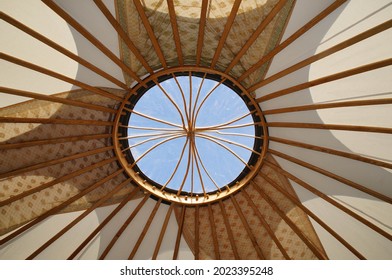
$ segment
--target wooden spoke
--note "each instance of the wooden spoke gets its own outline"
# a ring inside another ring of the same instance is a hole
[[[242,0],[235,0],[229,16],[227,19],[227,21],[221,37],[212,60],[210,68],[215,68],[217,62],[219,58],[224,45],[226,41],[228,35],[234,22],[234,20],[237,14],[240,5]]]
[[[72,27],[89,41],[119,67],[128,74],[135,80],[139,83],[144,84],[142,80],[126,65],[112,52],[94,36],[89,32],[73,18],[59,6],[51,0],[42,0],[43,4],[44,3],[62,18]]]
[[[18,96],[26,97],[41,100],[64,104],[67,105],[78,107],[80,107],[92,110],[113,113],[111,114],[116,114],[117,110],[103,106],[86,103],[80,101],[64,98],[57,97],[55,96],[47,95],[31,92],[4,87],[0,87],[0,92],[1,92]]]
[[[334,2],[324,10],[295,32],[288,38],[283,42],[278,45],[273,49],[266,55],[261,58],[261,60],[256,63],[237,79],[241,82],[265,63],[271,59],[276,55],[305,33],[333,12],[348,0],[338,0]]]
[[[200,64],[201,57],[204,39],[205,27],[207,14],[208,0],[202,0],[202,4],[200,18],[199,27],[197,44],[196,55],[196,66],[199,66]]]
[[[0,58],[7,61],[21,66],[41,73],[63,81],[72,84],[89,91],[93,92],[97,94],[114,100],[121,101],[123,100],[123,98],[112,94],[103,90],[73,79],[58,73],[50,70],[29,62],[20,59],[1,52],[0,54]]]
[[[127,228],[132,221],[139,212],[146,202],[150,196],[151,195],[145,195],[145,196],[137,206],[132,212],[130,215],[113,237],[112,239],[103,252],[99,258],[101,260],[105,259],[105,258],[122,234]]]
[[[309,237],[305,235],[291,219],[281,210],[279,208],[273,200],[259,187],[254,183],[256,182],[251,181],[251,182],[255,187],[255,188],[263,199],[271,206],[274,210],[290,227],[297,235],[308,247],[313,253],[316,257],[322,260],[328,259],[324,252],[319,248],[313,244],[313,243],[309,238]]]
[[[165,60],[164,56],[158,41],[150,24],[146,15],[143,7],[140,1],[141,0],[133,0],[135,6],[141,19],[144,26],[147,32],[151,42],[162,65],[163,68],[167,68],[167,64]]]
[[[181,95],[183,102],[184,111],[186,116],[187,122],[188,124],[189,122],[190,116],[188,114],[187,108],[187,104],[186,100],[185,95],[181,86],[176,76],[177,75],[172,74],[172,76],[176,83],[178,87],[181,94]]]
[[[163,135],[150,138],[134,144],[122,150],[122,152],[136,147],[152,141],[164,138],[167,138],[171,136],[185,136],[184,133],[180,132],[178,133],[167,133]]]
[[[172,260],[177,260],[179,251],[179,248],[181,240],[181,235],[182,235],[185,218],[186,207],[182,205],[181,210],[181,214],[180,219],[178,222],[178,228],[176,240],[174,248],[173,256]]]
[[[26,33],[45,44],[68,57],[89,69],[104,78],[116,85],[124,89],[128,90],[128,86],[122,82],[87,61],[63,47],[44,36],[25,25],[2,12],[0,12],[0,18],[17,28]]]
[[[199,206],[198,204],[195,208],[195,251],[194,256],[195,254],[195,260],[199,260],[200,259],[199,255],[200,249],[199,244],[200,246],[200,232],[199,227],[200,229],[199,222]]]
[[[206,76],[206,74],[204,74],[204,75],[201,82],[197,92],[194,104],[192,110],[192,116],[191,114],[190,118],[194,127],[193,128],[197,127],[196,126],[196,118],[195,113],[196,115],[196,109],[198,101],[200,96],[201,90],[205,80]]]
[[[254,32],[247,41],[242,47],[241,49],[233,59],[228,67],[226,68],[225,73],[229,73],[232,68],[238,63],[241,58],[247,51],[250,47],[257,39],[260,35],[285,5],[288,2],[285,0],[279,0],[279,1],[260,24],[259,25]]]
[[[241,116],[231,120],[224,123],[214,125],[207,127],[198,127],[197,129],[201,131],[203,131],[205,129],[211,130],[212,129],[221,129],[221,128],[229,125],[239,121],[247,117],[253,115],[251,114],[255,112],[248,112]]]
[[[365,157],[359,155],[341,151],[332,149],[325,147],[314,145],[304,143],[286,139],[275,137],[271,137],[270,135],[269,140],[289,145],[316,151],[348,158],[359,161],[374,165],[392,169],[392,164],[374,159],[369,158]]]
[[[210,203],[207,207],[208,207],[209,219],[211,228],[213,243],[214,247],[215,259],[220,260],[220,254],[218,240],[215,223],[214,218],[213,210]]]
[[[262,224],[271,238],[273,240],[280,251],[285,258],[285,259],[289,260],[291,259],[284,248],[279,240],[276,236],[274,232],[269,225],[260,212],[260,211],[255,204],[247,192],[245,188],[240,192],[246,197],[247,201]]]
[[[264,174],[260,173],[261,176],[272,186],[286,197],[289,199],[298,207],[308,215],[320,225],[334,237],[343,245],[348,249],[356,256],[360,259],[364,259],[366,258],[353,247],[344,239],[339,235],[330,227],[325,223],[315,214],[298,201],[296,197],[288,192],[280,186],[273,180]]]
[[[253,126],[257,125],[261,125],[262,123],[260,122],[258,123],[250,123],[242,124],[238,125],[226,126],[219,127],[219,129],[228,129],[239,128]],[[207,132],[216,130],[216,128],[214,127],[205,127],[207,128],[197,129],[201,132]]]
[[[269,100],[286,95],[290,93],[294,92],[315,86],[330,82],[348,77],[366,72],[385,67],[392,65],[392,58],[391,58],[368,64],[344,71],[320,78],[284,89],[266,95],[256,99],[257,102],[263,102]],[[259,88],[259,84],[256,84],[247,90],[251,92]]]
[[[195,149],[196,145],[196,142],[195,144],[194,140],[193,138],[191,142],[190,140],[191,149],[192,153],[192,157],[193,161],[191,162],[194,162],[196,166],[197,172],[199,176],[199,178],[204,195],[205,196],[206,196],[206,192],[203,180],[203,175],[202,177],[201,171],[199,165],[199,160],[198,162]],[[191,192],[192,195],[193,191],[193,189]]]
[[[289,179],[295,182],[314,194],[326,201],[358,221],[372,229],[389,240],[392,240],[392,235],[391,235],[379,227],[365,219],[351,210],[336,201],[310,185],[303,181],[298,178],[292,174],[282,169],[278,166],[268,161],[264,162],[272,168],[288,178]]]
[[[89,120],[67,119],[57,119],[35,118],[29,118],[7,117],[0,117],[0,123],[31,123],[50,124],[54,124],[75,125],[85,125],[106,126],[112,126],[114,123],[110,121],[103,121]]]
[[[170,207],[169,207],[164,220],[160,234],[158,238],[157,244],[156,244],[154,252],[152,258],[152,260],[156,260],[165,234],[174,206],[174,204],[170,204]]]
[[[192,161],[192,156],[190,144],[189,142],[190,142],[189,138],[187,136],[188,146],[188,158],[187,162],[186,171],[183,179],[178,190],[177,195],[177,196],[180,195],[188,177],[189,173],[190,165]],[[191,178],[193,178],[193,175],[191,175]],[[186,147],[186,146],[187,145],[183,146]]]
[[[146,130],[163,131],[180,132],[184,131],[181,129],[166,128],[150,127],[143,127],[135,126],[123,125],[119,125],[120,127],[133,129],[142,130]]]
[[[59,232],[46,242],[30,255],[27,258],[27,260],[32,260],[53,243],[62,236],[68,231],[75,225],[82,220],[90,213],[98,207],[102,205],[108,200],[116,193],[120,191],[123,187],[131,181],[131,179],[130,178],[125,181],[121,183],[112,190],[105,195],[96,202],[89,208],[86,210],[74,220],[65,227]]]
[[[200,111],[200,110],[205,102],[216,89],[226,80],[224,79],[223,79],[213,87],[203,99],[196,111],[194,119],[194,123],[196,123],[197,118]],[[196,104],[195,107],[196,109]]]
[[[134,114],[153,121],[169,125],[170,126],[176,127],[181,129],[184,128],[180,125],[170,122],[159,119],[142,113],[136,111],[131,109],[125,108],[123,109],[127,111],[128,111]]]
[[[208,178],[212,181],[215,186],[218,192],[219,190],[220,192],[220,188],[216,182],[206,168],[201,157],[199,153],[196,144],[195,147],[195,154],[202,167]]]
[[[207,132],[212,133],[216,133],[221,135],[234,136],[246,137],[251,138],[258,139],[262,139],[265,137],[259,136],[261,137],[257,136],[248,134],[238,133],[233,133],[223,132],[216,130],[211,130]]]
[[[170,20],[172,28],[173,33],[173,37],[175,44],[177,53],[178,61],[179,59],[179,64],[181,67],[184,63],[182,52],[181,43],[178,27],[177,22],[175,9],[174,5],[173,0],[167,0],[167,3],[169,12]]]
[[[150,74],[153,74],[153,70],[149,65],[148,63],[141,54],[127,34],[116,19],[101,0],[94,0],[95,3],[102,13],[118,34],[133,54]]]
[[[222,201],[220,199],[219,201],[219,205],[221,210],[221,214],[223,218],[225,225],[226,229],[229,239],[233,252],[235,259],[238,260],[240,259],[237,249],[232,231],[224,205]]]
[[[148,219],[133,249],[128,258],[128,260],[132,260],[136,254],[147,232],[159,208],[162,201],[161,197],[157,202]]]
[[[74,259],[81,251],[82,249],[86,247],[93,238],[108,224],[129,201],[140,191],[138,187],[135,187],[133,191],[129,193],[113,211],[104,219],[88,237],[80,244],[68,258],[68,260]]]
[[[34,140],[24,142],[12,143],[0,143],[0,150],[12,149],[16,149],[34,146],[41,145],[48,145],[68,142],[87,141],[91,140],[100,139],[110,138],[112,134],[93,134],[91,135],[84,135],[65,137],[61,137],[48,139]]]
[[[253,149],[248,147],[248,146],[232,141],[222,138],[213,136],[209,134],[204,134],[202,135],[207,135],[213,139],[224,142],[240,147],[258,155],[261,155],[261,153],[256,151]]]
[[[8,242],[21,234],[44,220],[50,216],[58,213],[67,206],[99,187],[106,182],[110,180],[125,171],[121,169],[102,179],[90,186],[84,189],[76,195],[70,198],[64,202],[56,206],[42,214],[35,219],[0,240],[0,246]]]

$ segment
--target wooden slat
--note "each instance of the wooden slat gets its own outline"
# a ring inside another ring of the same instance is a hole
[[[215,68],[217,62],[219,58],[224,45],[226,41],[228,35],[234,22],[236,16],[240,5],[242,0],[235,0],[229,16],[227,19],[227,21],[221,37],[212,60],[210,68]]]
[[[268,161],[265,161],[265,164],[272,168],[284,176],[300,185],[306,189],[334,206],[343,212],[365,225],[386,238],[392,241],[392,236],[384,230],[372,223],[365,219],[361,216],[339,203],[335,200],[331,198],[317,189],[308,184],[292,174],[284,170],[278,166]]]
[[[346,107],[353,107],[364,106],[379,105],[392,104],[392,98],[384,98],[382,99],[361,100],[349,101],[339,102],[335,102],[316,104],[311,104],[307,105],[297,106],[267,110],[263,111],[264,116],[265,115],[278,114],[294,112],[306,111],[313,110],[326,109]]]
[[[260,248],[256,239],[241,209],[235,197],[236,196],[231,195],[230,198],[236,210],[245,229],[251,241],[253,246],[256,251],[259,258],[264,260],[266,259]]]
[[[14,176],[35,170],[46,167],[65,162],[75,159],[109,151],[114,149],[114,146],[110,146],[106,147],[103,147],[96,149],[76,154],[60,158],[58,158],[40,163],[20,168],[13,170],[0,174],[0,179],[1,179]]]
[[[224,205],[222,201],[223,200],[219,200],[219,205],[221,210],[221,214],[225,224],[226,229],[229,239],[233,252],[235,259],[238,260],[240,259],[237,248],[235,242],[233,234],[231,228],[225,209]]]
[[[124,89],[128,89],[127,85],[120,81],[114,77],[75,54],[44,36],[25,25],[2,12],[0,12],[0,18],[17,28],[26,33],[45,44],[75,61],[104,78],[116,85]]]
[[[154,48],[163,68],[167,68],[167,64],[165,58],[158,41],[150,24],[140,0],[133,0],[135,6],[141,19],[144,26],[149,36],[151,42]]]
[[[262,66],[265,63],[271,59],[276,55],[301,36],[333,12],[348,0],[337,0],[320,13],[315,17],[313,18],[303,26],[300,28],[288,38],[277,46],[266,55],[261,58],[261,60],[254,64],[254,65],[238,78],[238,81],[241,82],[252,73]]]
[[[141,79],[126,65],[112,52],[105,46],[93,35],[66,12],[51,0],[42,0],[43,4],[44,3],[62,18],[77,31],[89,41],[112,61],[139,83],[143,83]]]
[[[84,141],[109,138],[113,135],[110,134],[94,134],[90,135],[83,135],[66,137],[62,137],[47,139],[33,140],[24,142],[12,143],[1,143],[0,146],[0,150],[15,149],[23,148],[28,147],[40,145],[46,145],[62,143],[71,142]]]
[[[72,106],[84,108],[97,111],[108,112],[113,114],[117,114],[117,110],[110,108],[98,105],[87,103],[80,101],[64,98],[48,95],[41,94],[27,91],[4,87],[0,87],[0,92],[13,95],[31,98],[39,100],[49,101],[52,102],[59,103]]]
[[[172,213],[173,207],[174,209],[174,204],[172,203],[168,209],[167,213],[166,214],[165,219],[163,223],[162,228],[159,235],[152,258],[152,260],[156,260],[162,243],[167,227]]]
[[[327,76],[323,77],[307,82],[300,84],[281,90],[271,93],[256,99],[257,102],[262,102],[283,96],[288,94],[315,86],[334,81],[352,76],[392,65],[392,57],[387,59],[383,60],[361,66],[347,70]],[[259,86],[257,83],[248,89],[249,92],[253,91],[259,88]]]
[[[113,211],[104,219],[88,237],[81,243],[67,259],[69,260],[73,259],[80,253],[82,249],[86,247],[93,238],[106,226],[131,199],[139,192],[139,188],[137,186],[133,191],[129,193]]]
[[[262,224],[271,238],[275,243],[278,248],[286,260],[290,260],[291,259],[284,248],[279,240],[267,222],[262,215],[259,208],[257,208],[257,207],[248,193],[247,194],[246,188],[245,188],[241,190],[241,192],[245,197],[247,201]]]
[[[195,208],[195,255],[195,260],[199,260],[200,258],[199,254],[200,252],[200,230],[199,222],[200,224],[199,217],[199,206],[198,204]]]
[[[162,200],[162,198],[160,198],[156,203],[156,204],[147,220],[145,225],[134,247],[128,258],[128,260],[132,260],[135,256],[144,238],[147,233],[150,226],[161,204]]]
[[[392,128],[382,127],[365,126],[351,125],[328,124],[312,123],[305,123],[283,122],[270,122],[266,124],[269,127],[276,127],[293,128],[316,129],[339,130],[352,131],[365,132],[380,133],[391,134],[392,132]]]
[[[110,251],[118,239],[126,229],[138,213],[150,196],[148,193],[141,201],[138,205],[132,212],[131,214],[116,233],[99,258],[101,260],[103,260],[107,255]]]
[[[147,71],[151,74],[155,71],[150,67],[148,63],[141,54],[128,35],[123,29],[120,24],[108,9],[102,1],[103,0],[94,0],[95,3],[100,10],[109,22],[113,27],[129,49],[135,56]]]
[[[182,233],[185,220],[185,216],[186,208],[184,204],[181,209],[181,214],[180,219],[178,222],[178,228],[176,240],[174,248],[173,256],[172,260],[177,260],[178,256]]]
[[[29,118],[9,117],[0,117],[0,123],[29,123],[50,124],[54,124],[75,125],[83,125],[104,126],[111,126],[115,123],[114,122],[106,121],[90,120],[68,119],[58,119],[36,118]]]
[[[116,160],[115,156],[114,158],[110,158],[91,165],[85,167],[65,175],[57,178],[49,182],[25,191],[20,193],[15,194],[4,200],[0,201],[0,207],[2,207],[9,204],[28,196],[41,191],[48,188],[60,183],[71,179],[81,175],[85,173],[100,167],[110,163],[116,161]]]
[[[97,208],[101,206],[107,201],[112,198],[113,195],[118,192],[127,184],[132,180],[130,178],[116,186],[115,188],[106,194],[102,197],[90,207],[81,214],[75,219],[66,226],[59,232],[51,238],[36,250],[30,255],[27,258],[27,260],[31,260],[33,259],[41,253],[52,244],[61,237],[78,223],[91,213],[93,211]]]
[[[279,1],[259,25],[243,46],[233,59],[228,67],[226,68],[225,73],[229,73],[232,68],[238,63],[241,58],[247,51],[265,29],[268,25],[280,11],[283,8],[287,2],[286,0],[279,0]]]
[[[125,171],[121,169],[102,179],[90,186],[82,190],[81,192],[62,203],[56,206],[42,214],[32,221],[25,225],[19,228],[15,231],[0,240],[0,246],[8,242],[31,228],[44,220],[50,216],[58,213],[67,206],[99,187],[106,182]]]
[[[392,27],[392,19],[379,25],[359,34],[336,45],[328,49],[316,54],[293,65],[269,77],[258,83],[258,86],[261,87],[266,85],[289,74],[294,72],[304,67],[333,54],[337,52],[347,48],[364,40],[370,37],[387,30]]]
[[[214,217],[213,210],[210,203],[209,205],[208,203],[208,207],[209,219],[211,228],[212,236],[214,247],[215,258],[216,260],[220,260],[221,259],[220,254],[218,241],[216,229]]]
[[[200,66],[201,57],[202,53],[203,44],[204,40],[205,29],[206,19],[207,14],[208,0],[202,0],[202,4],[200,18],[199,27],[197,44],[196,55],[196,66]]]
[[[359,184],[340,176],[311,164],[294,157],[288,155],[272,149],[270,147],[269,152],[272,154],[282,158],[290,161],[304,167],[329,177],[349,186],[365,193],[369,195],[384,201],[388,203],[392,204],[392,198],[389,197],[378,192],[363,186]]]
[[[392,169],[392,164],[374,159],[369,158],[365,157],[359,155],[341,151],[332,149],[325,147],[299,142],[291,140],[275,137],[270,136],[270,141],[272,141],[298,147],[316,151],[325,153],[339,156],[355,160],[363,162],[370,164],[387,168]]]
[[[257,186],[257,184],[252,181],[250,182],[253,184],[260,195],[273,209],[290,227],[297,235],[307,246],[313,253],[317,258],[323,260],[328,259],[327,257],[321,249],[314,245],[314,243],[310,240],[308,236],[304,234],[292,220],[279,208],[276,204],[261,188]]]
[[[179,64],[180,66],[184,65],[181,43],[180,38],[179,31],[177,23],[176,14],[174,5],[173,0],[167,0],[167,3],[169,12],[170,20],[173,32],[173,37],[175,44],[178,58]]]
[[[260,172],[260,176],[265,179],[268,183],[290,200],[298,207],[308,215],[320,225],[343,245],[348,249],[356,256],[360,259],[365,259],[365,257],[360,253],[343,238],[338,234],[330,227],[325,223],[315,214],[307,208],[301,203],[300,203],[296,197],[288,192],[283,188],[276,183],[276,181],[270,178],[264,174]]]
[[[63,81],[77,86],[84,89],[114,100],[121,101],[124,99],[112,94],[101,89],[97,88],[76,80],[63,75],[53,71],[34,64],[17,58],[6,54],[1,52],[0,55],[0,59],[2,59],[21,66],[41,73]]]

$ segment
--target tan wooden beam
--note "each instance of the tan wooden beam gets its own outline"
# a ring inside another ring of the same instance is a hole
[[[363,217],[344,206],[317,189],[308,184],[292,174],[284,170],[278,166],[268,161],[265,161],[265,164],[272,168],[284,176],[300,185],[317,196],[326,201],[348,215],[365,225],[386,238],[392,241],[392,235],[388,233],[384,230],[374,224],[363,218]]]
[[[156,204],[147,220],[145,225],[133,249],[128,258],[128,260],[132,260],[135,256],[144,238],[147,233],[150,226],[161,204],[162,200],[162,198],[160,198],[156,203]]]
[[[95,3],[102,13],[118,34],[127,46],[129,49],[135,56],[147,71],[151,74],[154,72],[153,70],[134,44],[128,35],[123,29],[120,24],[108,9],[102,1],[103,0],[94,0]]]
[[[114,100],[121,101],[123,100],[123,98],[112,94],[101,89],[97,88],[76,80],[63,75],[45,68],[17,58],[1,52],[0,54],[0,58],[7,61],[21,66],[41,73],[63,81],[74,85],[84,89]]]
[[[180,66],[184,65],[184,61],[182,51],[181,42],[179,32],[176,15],[175,9],[174,5],[173,0],[167,0],[167,3],[169,12],[170,20],[173,32],[173,37],[175,44],[178,58],[179,64]]]
[[[245,197],[247,201],[256,215],[271,238],[275,243],[278,248],[286,260],[290,260],[291,259],[284,248],[279,240],[267,222],[262,215],[260,211],[257,207],[248,193],[247,194],[246,188],[245,188],[241,190],[241,192]]]
[[[144,26],[149,36],[151,42],[154,48],[163,68],[167,68],[167,64],[163,53],[159,43],[150,24],[140,0],[133,0],[135,6],[141,19]]]
[[[199,222],[200,224],[199,217],[199,206],[198,204],[195,208],[195,255],[195,260],[199,260],[200,258],[199,253],[200,255],[200,229]]]
[[[378,192],[363,186],[359,184],[340,176],[311,164],[294,157],[288,155],[272,149],[268,149],[270,153],[277,156],[292,162],[309,169],[331,178],[336,180],[344,184],[356,189],[369,195],[384,201],[388,203],[392,204],[392,198],[389,197]]]
[[[92,110],[113,113],[111,114],[116,114],[117,110],[110,108],[98,105],[91,104],[75,100],[64,98],[48,95],[41,94],[32,92],[15,89],[11,88],[3,87],[0,86],[0,92],[2,92],[8,94],[30,98],[58,103],[78,107],[80,107]]]
[[[205,29],[207,13],[208,2],[210,1],[206,0],[202,0],[202,4],[200,17],[199,26],[198,37],[197,41],[196,58],[196,66],[200,66],[202,51],[204,39]]]
[[[222,200],[219,200],[219,205],[221,210],[221,214],[224,221],[227,232],[229,239],[233,252],[235,259],[238,260],[240,259],[237,248],[235,242],[231,227],[229,222],[227,214],[225,210],[224,204],[223,204]]]
[[[220,260],[221,259],[220,254],[218,241],[216,229],[215,223],[213,210],[210,203],[207,207],[208,207],[209,218],[211,229],[213,242],[214,248],[215,258],[216,260]]]
[[[345,49],[351,46],[369,38],[370,37],[380,33],[392,27],[392,19],[357,35],[338,44],[326,50],[316,54],[293,65],[269,77],[258,83],[258,86],[261,87],[266,85],[289,74],[294,72],[308,65],[331,55],[337,52]]]
[[[271,59],[276,55],[301,36],[313,27],[317,25],[318,23],[329,15],[348,0],[337,0],[312,19],[299,29],[283,42],[276,46],[276,47],[263,57],[243,74],[238,78],[238,81],[241,82],[265,63]]]
[[[281,143],[288,145],[294,146],[311,150],[343,157],[359,161],[378,166],[384,167],[390,169],[392,169],[392,164],[374,159],[369,158],[365,157],[359,155],[341,151],[332,149],[325,147],[309,144],[304,143],[286,139],[275,137],[270,136],[268,140]]]
[[[282,108],[272,109],[263,111],[263,115],[279,114],[295,112],[314,110],[325,109],[337,108],[346,107],[353,107],[364,106],[379,105],[392,104],[392,98],[384,98],[382,99],[360,100],[351,101],[337,102],[323,103],[317,104],[313,104],[298,106]]]
[[[78,223],[91,213],[93,211],[97,208],[101,206],[107,201],[112,198],[113,195],[118,192],[127,184],[132,180],[129,178],[115,187],[115,188],[106,194],[102,197],[90,207],[81,214],[56,234],[41,246],[30,255],[27,258],[27,260],[31,260],[33,259],[41,253],[52,244],[61,237]]]
[[[133,191],[129,193],[113,211],[104,219],[88,237],[81,243],[67,259],[70,260],[74,259],[81,251],[82,249],[86,247],[91,240],[106,226],[131,199],[139,192],[139,188],[137,186]]]
[[[11,177],[28,172],[42,168],[65,162],[75,159],[84,157],[96,154],[101,153],[112,150],[115,146],[111,146],[107,147],[103,147],[96,149],[63,157],[50,160],[36,164],[31,165],[13,170],[0,174],[0,179]]]
[[[112,126],[114,123],[110,121],[87,120],[71,119],[58,119],[36,118],[29,118],[9,117],[0,117],[0,123],[31,123],[50,124],[54,124],[75,125],[84,125],[105,126]]]
[[[236,196],[231,195],[230,198],[236,210],[245,229],[259,258],[260,259],[264,260],[266,259],[253,233],[239,205],[235,197]]]
[[[152,258],[152,260],[156,260],[165,234],[172,212],[173,208],[174,208],[174,204],[172,203],[168,209],[168,210],[166,214],[165,219],[162,226],[159,237],[158,238],[154,251]]]
[[[142,80],[138,77],[134,71],[133,71],[126,65],[111,51],[86,29],[59,6],[51,0],[42,0],[43,4],[44,3],[62,18],[78,32],[94,45],[97,48],[125,72],[131,76],[135,80],[139,83],[143,84]]]
[[[256,99],[257,102],[262,102],[283,96],[288,94],[315,86],[334,81],[352,76],[392,65],[392,57],[387,59],[383,60],[361,66],[340,72],[300,84],[268,94]],[[259,86],[257,83],[248,89],[249,92],[253,91],[259,88]]]
[[[323,260],[328,259],[324,252],[321,249],[314,245],[314,244],[310,238],[304,234],[292,220],[279,208],[276,204],[261,188],[257,186],[257,184],[252,181],[250,182],[253,184],[260,195],[289,226],[306,245],[313,253],[317,258]]]
[[[116,233],[99,258],[101,260],[103,260],[107,255],[110,251],[116,242],[129,225],[144,205],[150,196],[148,193],[141,201],[135,209],[133,210],[131,214]]]
[[[280,11],[285,5],[288,2],[285,0],[279,0],[279,1],[259,25],[243,46],[233,59],[227,68],[226,67],[225,73],[228,74],[231,70],[239,61],[242,57],[265,29],[268,25]]]
[[[42,214],[32,221],[25,225],[24,225],[2,239],[0,241],[0,246],[8,242],[21,234],[44,220],[50,216],[58,213],[67,206],[79,199],[85,195],[96,189],[106,182],[123,172],[124,170],[121,169],[102,179],[90,186],[82,190],[81,192],[56,206]]]
[[[68,57],[89,69],[104,78],[116,85],[124,89],[128,90],[128,86],[114,77],[84,59],[79,56],[75,54],[39,33],[35,31],[27,26],[7,15],[3,12],[0,12],[0,18],[17,28],[38,40],[52,48]]]
[[[178,256],[182,233],[185,220],[185,215],[186,209],[185,205],[182,205],[181,210],[180,220],[178,222],[178,228],[176,240],[174,248],[173,256],[172,260],[177,260]]]
[[[210,68],[215,68],[217,62],[220,56],[222,50],[227,38],[233,24],[238,11],[239,7],[241,3],[241,0],[235,0],[229,16],[227,19],[227,21],[221,37],[212,60]]]
[[[260,172],[260,176],[262,176],[267,182],[291,201],[306,214],[308,215],[327,231],[351,252],[360,259],[365,259],[365,257],[358,251],[352,246],[343,238],[324,222],[315,214],[307,208],[301,203],[300,203],[296,197],[288,192],[283,188],[276,183],[276,181],[275,181],[264,174]]]

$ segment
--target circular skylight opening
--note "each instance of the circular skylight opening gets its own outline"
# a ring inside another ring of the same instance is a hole
[[[213,73],[187,71],[185,72],[173,72],[148,79],[145,86],[140,86],[123,107],[118,130],[121,134],[118,139],[121,146],[121,153],[125,156],[127,168],[134,179],[153,193],[157,192],[162,196],[181,201],[185,203],[190,201],[209,200],[210,196],[218,197],[223,193],[235,189],[250,177],[249,173],[258,166],[263,152],[263,125],[260,109],[255,107],[246,94],[229,79]]]

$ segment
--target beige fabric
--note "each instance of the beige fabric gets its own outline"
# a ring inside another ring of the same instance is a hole
[[[279,0],[243,0],[240,5],[239,10],[225,43],[215,68],[223,72],[241,48]],[[174,4],[182,51],[185,65],[195,65],[201,8],[202,1],[175,0]],[[121,25],[137,48],[153,70],[160,70],[162,66],[132,0],[117,0],[117,16]],[[230,73],[234,77],[238,77],[248,69],[277,44],[281,36],[294,2],[290,0],[260,35]],[[147,17],[161,48],[168,66],[178,66],[178,61],[174,38],[166,1],[146,0],[142,2]],[[220,0],[210,0],[208,7],[201,61],[201,65],[209,67],[231,11],[234,1]],[[120,50],[123,61],[140,76],[148,73],[120,38]],[[267,63],[243,82],[244,87],[248,87],[261,79],[267,71]],[[128,75],[124,74],[128,85],[134,82]]]
[[[251,183],[245,189],[260,212],[279,240],[289,256],[293,259],[318,259],[313,253],[291,228],[260,195]],[[262,189],[277,205],[301,230],[319,248],[323,251],[322,246],[306,214],[287,198],[277,191],[260,176],[257,176],[254,180],[258,188]],[[239,205],[254,236],[263,254],[266,259],[284,259],[283,255],[258,218],[243,193],[239,192],[234,196]],[[223,203],[226,213],[233,235],[236,249],[240,259],[259,259],[257,253],[233,203],[230,199],[225,199]],[[215,259],[215,256],[210,218],[207,207],[200,207],[199,214],[200,240],[200,259]],[[219,248],[220,259],[235,259],[234,253],[225,224],[223,215],[219,204],[215,202],[212,206]],[[185,239],[193,252],[195,251],[195,208],[187,208],[186,213],[183,232]],[[291,194],[295,195],[294,190],[286,179],[267,166],[263,166],[260,172],[271,178]],[[176,208],[177,220],[180,216],[180,211]]]
[[[58,205],[104,177],[120,169],[115,161],[108,164],[65,181],[0,208],[0,234],[3,234],[34,218]],[[16,149],[0,150],[0,174],[36,164],[103,147],[112,145],[110,138],[34,146]],[[5,200],[12,196],[34,188],[68,174],[106,159],[114,157],[113,151],[107,151],[50,166],[0,180],[0,200]],[[0,123],[0,138],[1,144],[27,142],[33,140],[93,134],[99,134],[110,133],[112,128],[107,126],[68,125],[50,124],[13,123]],[[83,108],[37,100],[32,100],[0,110],[0,116],[38,118],[82,119],[108,121],[114,119],[112,114]],[[126,179],[124,175],[120,174],[97,189],[66,207],[62,212],[80,210],[85,209]],[[84,90],[79,90],[60,94],[56,96],[114,108],[118,105],[115,101],[105,98]],[[116,203],[126,194],[133,189],[133,185],[129,184],[108,201],[108,203]],[[104,89],[120,96],[124,95],[125,91]]]

